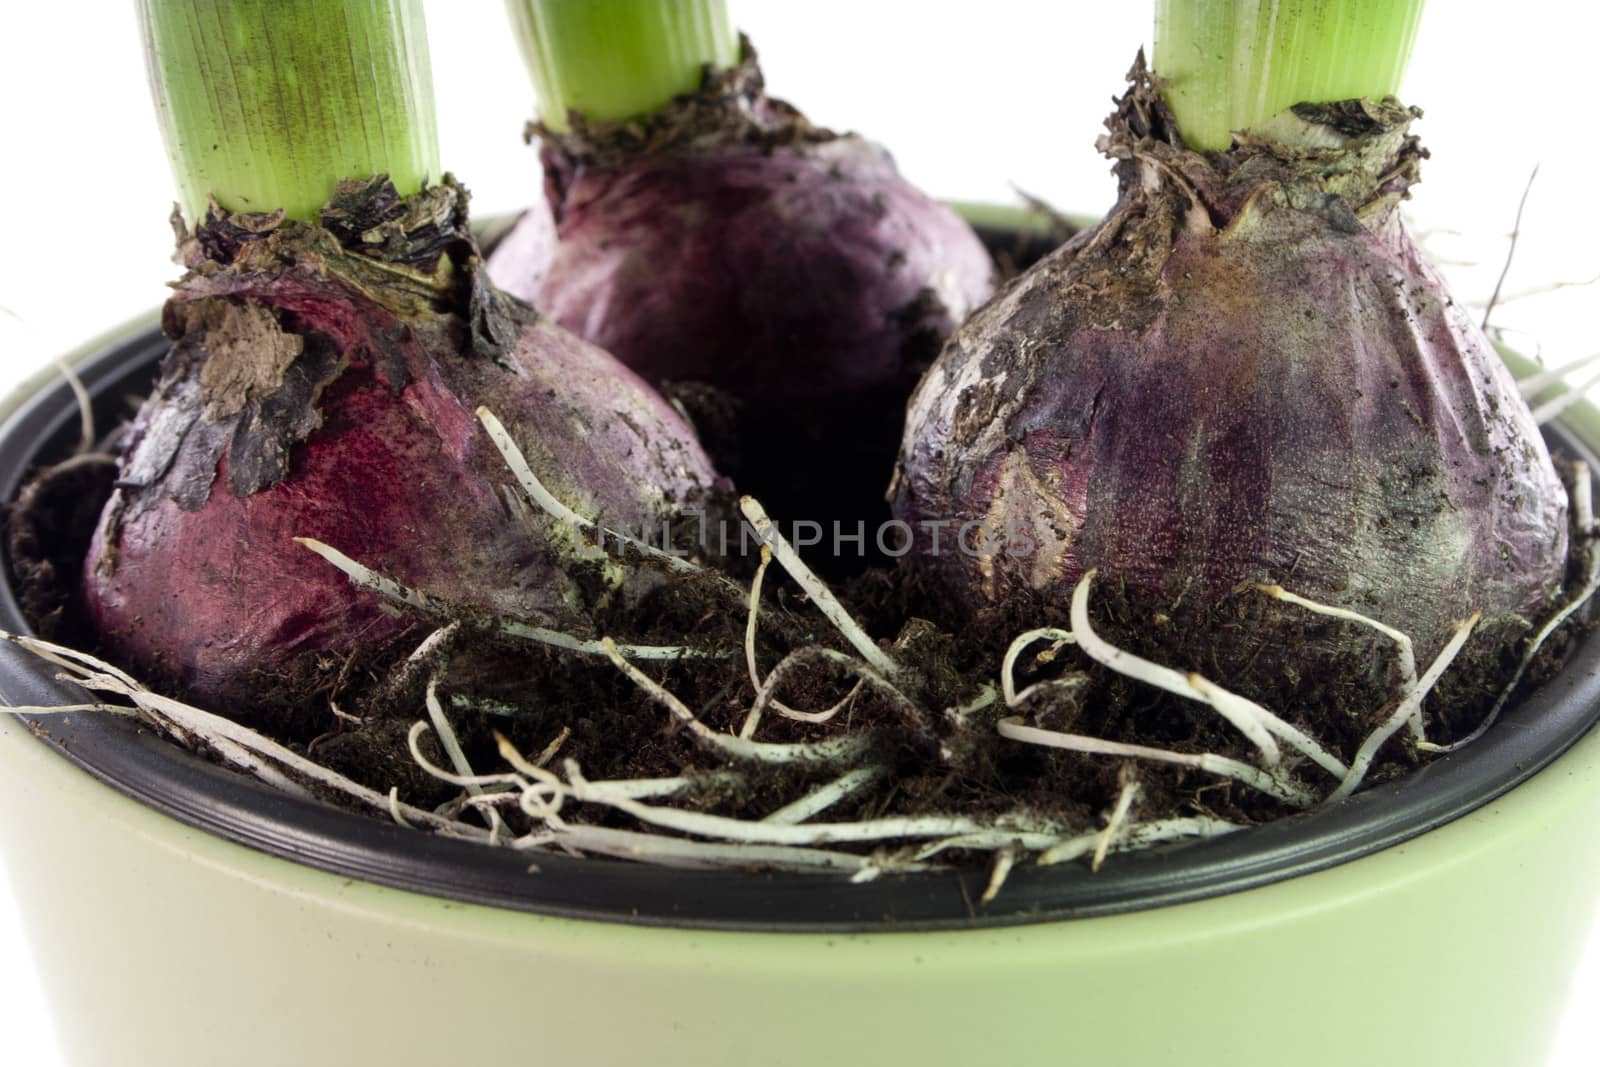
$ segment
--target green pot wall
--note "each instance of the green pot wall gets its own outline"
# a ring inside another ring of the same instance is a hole
[[[551,918],[441,900],[333,876],[192,830],[100,784],[9,721],[0,723],[0,843],[69,1063],[77,1067],[412,1067],[485,1063],[699,1067],[874,1065],[1344,1067],[1356,1063],[1510,1067],[1542,1063],[1600,892],[1600,732],[1497,802],[1400,846],[1325,871],[1210,900],[1101,918],[955,933],[773,934],[687,931]]]

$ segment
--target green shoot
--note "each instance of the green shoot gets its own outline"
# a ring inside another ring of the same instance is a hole
[[[509,14],[537,91],[541,121],[557,133],[569,130],[569,113],[576,112],[593,122],[612,122],[648,115],[675,97],[699,88],[706,65],[722,70],[738,65],[741,45],[724,0],[506,0]]]
[[[314,220],[340,180],[387,174],[404,196],[440,175],[434,105],[421,0],[140,0],[140,15],[152,89],[184,211],[192,222],[204,218],[209,196],[230,211],[269,212],[281,209],[292,219]]]
[[[1378,99],[1398,93],[1415,42],[1424,0],[1157,0],[1154,52],[1154,72],[1164,80],[1164,94],[1188,146],[1208,151],[1228,149],[1234,132],[1251,130],[1294,105],[1362,98]]]

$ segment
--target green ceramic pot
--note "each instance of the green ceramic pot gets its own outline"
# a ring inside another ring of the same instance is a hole
[[[32,722],[0,716],[0,843],[69,1062],[77,1067],[408,1066],[502,1062],[669,1067],[877,1065],[1344,1067],[1353,1063],[1512,1067],[1541,1063],[1600,895],[1600,730],[1600,642],[1588,641],[1562,675],[1513,710],[1483,743],[1342,803],[1222,839],[1121,856],[1096,876],[1078,867],[1019,869],[994,905],[976,908],[984,871],[899,876],[856,887],[834,878],[662,870],[612,861],[524,855],[431,837],[274,793],[108,717],[64,716]],[[29,466],[72,441],[76,414],[70,392],[46,375],[0,408],[0,492],[9,500]],[[77,354],[89,390],[105,404],[146,384],[164,344],[147,321]],[[81,700],[28,655],[0,647],[0,701],[13,706]],[[1558,436],[1568,449],[1600,444],[1600,413],[1581,405]],[[0,584],[0,627],[22,626],[9,585]]]

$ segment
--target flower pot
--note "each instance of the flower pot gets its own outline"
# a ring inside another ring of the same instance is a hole
[[[820,876],[666,870],[614,861],[522,854],[433,837],[274,792],[109,716],[0,717],[0,843],[70,1063],[84,1067],[291,1064],[389,1067],[498,1061],[712,1067],[839,1064],[1152,1065],[1345,1065],[1357,1061],[1496,1067],[1540,1063],[1600,892],[1600,730],[1600,642],[1589,640],[1559,676],[1509,712],[1484,742],[1338,804],[1217,840],[1118,856],[1103,869],[1019,867],[996,902],[978,907],[984,871],[888,876],[862,886]],[[0,407],[0,495],[10,500],[31,467],[71,446],[78,416],[70,390],[45,374]],[[148,321],[78,353],[79,375],[106,411],[147,384],[165,344]],[[0,647],[0,700],[11,706],[81,702],[47,665],[6,644]],[[1570,450],[1600,443],[1600,414],[1583,406],[1555,436]],[[24,628],[9,584],[0,585],[0,628]]]

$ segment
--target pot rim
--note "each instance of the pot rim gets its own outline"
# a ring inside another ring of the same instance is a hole
[[[291,862],[409,892],[551,916],[679,928],[821,933],[972,929],[1126,913],[1229,894],[1317,872],[1405,842],[1497,799],[1553,762],[1600,720],[1600,640],[1585,640],[1559,675],[1504,712],[1489,744],[1475,745],[1340,802],[1218,838],[1124,854],[1097,874],[1077,865],[1015,868],[1001,896],[980,910],[976,905],[988,872],[974,868],[887,876],[856,886],[841,876],[671,869],[606,859],[539,854],[536,875],[526,854],[422,833],[321,803],[286,795],[251,778],[200,759],[124,717],[81,713],[23,718],[35,734],[96,779],[184,824]],[[71,388],[60,379],[29,382],[0,412],[0,499],[12,501],[41,456],[64,455],[76,439],[78,412]],[[85,347],[72,362],[98,408],[110,409],[123,397],[147,388],[167,343],[147,316]],[[55,679],[52,667],[11,643],[0,644],[0,700],[13,707],[92,701],[78,686]],[[30,633],[10,586],[9,559],[0,583],[0,628]],[[1557,427],[1551,436],[1600,471],[1591,450],[1569,428]]]

